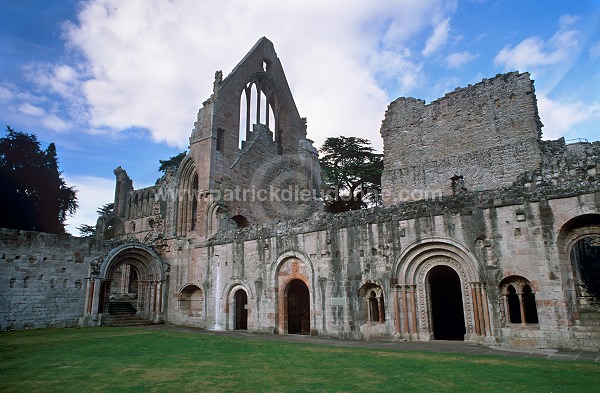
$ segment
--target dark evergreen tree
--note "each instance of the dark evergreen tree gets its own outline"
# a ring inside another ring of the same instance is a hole
[[[374,152],[369,140],[361,138],[340,136],[327,138],[320,149],[321,156],[320,161],[325,192],[323,197],[326,211],[334,213],[370,207],[380,205],[381,179],[383,168],[383,156]]]
[[[114,209],[114,203],[108,203],[98,208],[97,212],[100,218],[101,217],[109,217],[111,216]]]
[[[94,226],[89,225],[85,224],[82,224],[76,228],[79,232],[81,237],[94,237],[96,232],[96,227]]]
[[[42,150],[36,136],[15,131],[7,125],[7,135],[0,139],[0,227],[54,233],[65,233],[64,223],[68,215],[74,213],[77,207],[76,190],[72,187],[67,186],[59,170],[55,144],[51,142],[46,150]]]
[[[166,160],[159,160],[160,165],[159,170],[160,171],[164,173],[166,173],[167,169],[171,168],[175,170],[177,170],[179,166],[187,154],[187,151],[185,151],[173,156]]]

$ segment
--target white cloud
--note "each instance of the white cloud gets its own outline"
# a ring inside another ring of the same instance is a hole
[[[73,176],[64,178],[68,186],[74,186],[77,190],[77,195],[79,206],[74,216],[68,217],[66,228],[69,233],[78,236],[79,232],[76,228],[83,224],[95,226],[97,218],[96,210],[105,204],[110,203],[114,200],[114,194],[115,180],[105,178],[89,176]]]
[[[14,95],[7,87],[1,86],[0,87],[0,102],[7,102],[11,101],[14,97]]]
[[[41,117],[45,114],[45,110],[39,106],[35,106],[29,103],[23,103],[23,104],[19,106],[19,111],[23,114],[30,116],[37,117]]]
[[[449,25],[449,21],[447,18],[437,25],[429,39],[427,40],[426,45],[422,52],[423,56],[428,56],[434,53],[447,42],[449,34],[450,29]]]
[[[478,57],[478,56],[467,51],[462,52],[456,52],[448,55],[447,59],[448,67],[451,68],[459,68]]]
[[[557,139],[564,136],[568,137],[578,137],[575,135],[565,135],[577,125],[592,119],[600,120],[600,104],[596,104],[590,105],[581,101],[571,102],[562,102],[551,99],[544,94],[537,93],[538,108],[541,120],[544,125],[542,130],[544,139]]]
[[[377,78],[389,80],[401,91],[411,90],[419,82],[420,66],[405,49],[410,42],[434,23],[441,20],[427,44],[426,51],[431,54],[446,41],[449,28],[447,14],[456,9],[456,2],[439,0],[377,1],[358,1],[351,4],[341,0],[325,2],[315,0],[271,3],[267,0],[256,0],[252,2],[179,0],[174,2],[159,0],[90,0],[83,4],[77,24],[68,24],[65,31],[68,47],[85,60],[80,64],[60,65],[38,70],[35,80],[57,94],[67,97],[73,107],[70,114],[85,122],[96,132],[115,132],[132,127],[147,128],[155,140],[185,147],[197,112],[202,102],[211,94],[214,71],[222,69],[226,75],[261,36],[266,36],[273,41],[283,64],[301,115],[308,117],[309,135],[319,146],[326,136],[338,134],[357,135],[371,139],[380,147],[379,127],[386,106],[390,100]],[[85,99],[78,101],[77,94]]]
[[[577,18],[569,15],[564,15],[560,18],[559,25],[559,29],[549,40],[545,41],[538,37],[529,37],[513,47],[509,46],[505,46],[498,54],[495,58],[495,63],[502,66],[506,70],[527,70],[534,67],[553,65],[565,61],[570,60],[579,48],[578,37],[578,32],[570,27],[577,21]]]

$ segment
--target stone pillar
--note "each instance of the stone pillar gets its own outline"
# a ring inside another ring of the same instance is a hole
[[[84,308],[84,316],[90,315],[92,312],[93,308],[94,296],[94,292],[95,282],[93,278],[89,277],[85,279],[87,284],[86,289],[86,296]]]
[[[408,285],[408,294],[410,302],[410,311],[412,318],[412,325],[410,330],[411,334],[415,335],[414,339],[418,340],[418,331],[419,333],[417,321],[416,292],[416,285]]]
[[[524,304],[523,292],[518,292],[517,294],[519,298],[520,311],[521,319],[521,325],[524,326],[526,325],[526,321],[525,316],[526,318]]]
[[[475,328],[475,332],[477,335],[481,335],[480,321],[480,317],[479,306],[480,306],[477,294],[477,283],[471,283],[471,297],[473,302],[474,320]]]
[[[505,324],[509,323],[510,321],[510,317],[508,303],[508,294],[505,294],[502,296],[503,302],[502,301],[503,307],[503,319],[502,323]]]
[[[490,322],[489,309],[487,296],[487,292],[485,287],[482,283],[481,288],[481,292],[482,306],[484,319],[485,335],[486,337],[491,336],[491,326]]]
[[[158,311],[159,314],[162,314],[162,308],[163,290],[163,284],[164,283],[160,282],[158,284],[158,299],[157,303]]]
[[[409,340],[409,332],[410,334],[409,325],[409,320],[407,294],[407,289],[404,285],[403,287],[402,285],[401,290],[402,309],[403,323],[402,332],[404,337]]]
[[[394,312],[395,334],[396,336],[400,335],[400,318],[401,316],[399,308],[398,297],[398,287],[394,286],[392,289],[391,293],[394,298]]]

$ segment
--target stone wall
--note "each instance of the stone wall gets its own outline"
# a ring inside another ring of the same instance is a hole
[[[519,347],[600,349],[600,329],[588,320],[571,313],[569,280],[570,262],[565,256],[564,244],[559,244],[558,235],[567,222],[582,215],[596,215],[597,226],[600,230],[600,193],[596,185],[591,193],[578,190],[548,192],[549,188],[540,186],[534,192],[493,190],[446,197],[440,200],[410,202],[385,208],[336,214],[320,214],[310,218],[219,233],[207,242],[173,241],[171,251],[163,256],[173,265],[168,321],[230,331],[234,326],[233,291],[242,288],[248,293],[248,330],[266,333],[286,333],[281,321],[281,271],[285,265],[297,261],[301,275],[308,281],[311,306],[311,333],[323,336],[362,339],[433,339],[431,316],[427,310],[425,294],[416,293],[418,322],[418,328],[405,325],[402,271],[414,262],[405,255],[421,247],[431,247],[442,255],[454,255],[458,246],[471,262],[457,261],[455,266],[467,288],[464,297],[468,338],[476,342],[498,343]],[[539,323],[525,325],[508,323],[500,284],[511,277],[524,277],[534,289]],[[366,284],[382,287],[385,303],[385,323],[371,323],[365,319],[364,301],[359,292]],[[201,317],[193,318],[178,312],[178,291],[188,285],[198,285],[205,295],[205,307]],[[470,285],[485,289],[490,326],[476,325],[476,308],[469,297]],[[419,281],[415,288],[425,288],[426,282]]]
[[[90,262],[111,248],[112,244],[99,244],[93,239],[41,233],[0,229],[0,330],[51,327],[75,326],[83,314],[85,297],[86,279],[89,275]]]
[[[528,73],[521,74],[514,72],[488,79],[467,88],[460,88],[426,105],[424,101],[412,98],[398,98],[389,105],[382,124],[381,133],[384,143],[384,171],[382,182],[384,193],[384,204],[389,205],[400,201],[430,198],[464,190],[479,190],[509,186],[520,173],[538,168],[541,162],[539,142],[541,130],[533,84]]]

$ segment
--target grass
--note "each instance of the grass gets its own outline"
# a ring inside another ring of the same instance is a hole
[[[589,362],[561,361],[400,351],[334,347],[244,339],[190,333],[124,328],[88,328],[78,329],[36,330],[0,333],[0,392],[71,392],[184,392],[188,391],[229,392],[259,391],[264,392],[294,392],[315,391],[336,392],[381,391],[438,392],[492,391],[497,392],[571,392],[598,391],[600,384],[600,365]]]

